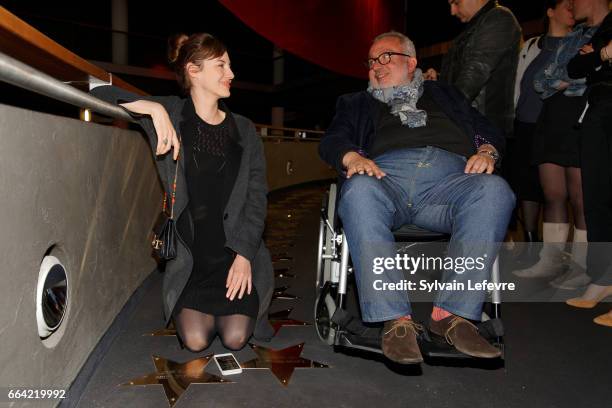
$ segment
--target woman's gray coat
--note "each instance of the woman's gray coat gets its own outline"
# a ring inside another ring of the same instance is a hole
[[[265,158],[261,141],[252,122],[243,116],[229,112],[221,101],[219,105],[230,117],[230,135],[242,149],[239,169],[234,186],[224,212],[223,222],[226,239],[225,246],[251,261],[253,284],[258,293],[259,301],[258,321],[254,333],[255,337],[262,339],[271,337],[273,331],[266,318],[273,291],[273,270],[269,252],[263,242],[262,237],[267,209],[267,190]],[[173,309],[189,278],[193,265],[193,259],[189,247],[193,239],[193,222],[188,207],[188,195],[182,149],[179,161],[174,212],[180,238],[177,244],[177,258],[166,262],[163,280],[163,312],[166,322],[169,323]],[[113,86],[102,86],[92,89],[91,94],[103,100],[115,104],[144,99],[157,102],[164,106],[176,131],[180,135],[181,123],[186,120],[188,99],[184,99],[174,96],[154,97],[137,95]],[[156,157],[156,163],[165,191],[171,191],[176,165],[171,151],[165,155]],[[136,118],[147,134],[153,152],[156,152],[157,138],[151,118],[147,115],[131,114]]]

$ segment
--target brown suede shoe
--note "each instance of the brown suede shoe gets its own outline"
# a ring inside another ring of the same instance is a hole
[[[401,318],[385,322],[383,330],[382,345],[383,354],[389,359],[400,364],[416,364],[424,361],[417,342],[417,336],[418,332],[423,330],[422,326],[409,319]]]
[[[492,345],[478,333],[477,327],[467,320],[459,316],[452,315],[439,321],[430,320],[429,328],[431,332],[441,337],[445,337],[447,343],[453,346],[459,351],[470,356],[482,358],[496,358],[501,356],[501,351]]]

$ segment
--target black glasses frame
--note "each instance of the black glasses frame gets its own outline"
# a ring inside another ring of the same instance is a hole
[[[396,52],[383,52],[375,58],[368,58],[364,63],[366,67],[366,68],[371,69],[374,65],[375,62],[377,62],[381,65],[386,65],[390,63],[391,61],[391,56],[395,55],[399,55],[408,57],[412,57],[412,55]],[[382,59],[380,59],[384,56],[386,58]]]

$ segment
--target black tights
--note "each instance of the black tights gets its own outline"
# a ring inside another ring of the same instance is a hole
[[[175,324],[178,334],[182,340],[186,348],[193,352],[199,352],[209,347],[217,333],[225,347],[232,350],[239,350],[243,348],[253,332],[255,319],[245,315],[237,314],[222,316],[216,316],[200,312],[196,310],[187,308],[183,308],[175,318]]]
[[[583,197],[581,179],[581,172],[580,168],[570,167],[564,167],[550,163],[539,164],[539,172],[540,180],[544,193],[545,201],[543,218],[544,222],[557,223],[569,223],[567,207],[567,202],[569,198],[573,210],[574,220],[574,224],[577,229],[586,229],[583,205]]]

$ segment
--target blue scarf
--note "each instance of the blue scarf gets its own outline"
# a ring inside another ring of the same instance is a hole
[[[371,83],[366,90],[376,99],[387,104],[390,108],[390,113],[400,118],[402,125],[412,128],[421,127],[425,126],[427,122],[427,113],[423,110],[417,109],[416,104],[423,93],[423,78],[421,69],[417,68],[414,73],[413,81],[407,84],[386,88],[373,88]]]

